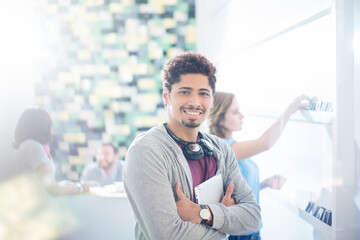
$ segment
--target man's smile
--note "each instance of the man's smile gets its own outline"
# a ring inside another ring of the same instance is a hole
[[[200,109],[184,108],[182,108],[182,111],[190,118],[196,118],[203,114],[204,112],[204,110]]]

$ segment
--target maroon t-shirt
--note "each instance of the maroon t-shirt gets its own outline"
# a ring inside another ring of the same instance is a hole
[[[204,157],[198,160],[192,160],[188,159],[185,157],[187,161],[190,168],[191,173],[193,182],[193,191],[196,186],[210,178],[214,176],[215,176],[217,168],[216,160],[214,156],[212,155],[207,157],[204,153]],[[196,202],[195,193],[193,195],[194,202]],[[181,149],[185,147],[180,144],[178,144]],[[197,140],[197,141],[200,140],[199,136]]]

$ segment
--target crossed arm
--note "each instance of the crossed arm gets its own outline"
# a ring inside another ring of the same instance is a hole
[[[200,205],[193,202],[187,198],[181,190],[180,186],[182,185],[178,182],[175,187],[175,191],[179,200],[176,202],[177,212],[180,218],[184,221],[188,221],[196,224],[200,224],[202,220],[200,216],[200,212],[201,208]],[[228,187],[226,193],[221,202],[221,203],[227,207],[228,207],[235,204],[235,199],[230,196],[232,195],[234,188],[234,184],[230,183]],[[213,215],[210,208],[207,205],[207,207],[210,212],[210,216],[206,224],[212,227],[212,223]]]

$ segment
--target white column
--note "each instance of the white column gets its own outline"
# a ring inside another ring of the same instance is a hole
[[[333,198],[335,205],[333,216],[333,239],[356,239],[356,235],[355,224],[359,224],[355,219],[355,211],[354,196],[356,189],[355,183],[356,173],[355,144],[355,98],[360,92],[354,88],[359,86],[355,81],[354,35],[355,24],[354,20],[356,15],[359,15],[359,11],[354,11],[355,0],[337,0],[335,3],[336,25],[336,44],[337,96],[336,112],[335,135],[335,149],[333,169]]]

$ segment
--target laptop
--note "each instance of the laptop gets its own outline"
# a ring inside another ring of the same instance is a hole
[[[220,203],[224,195],[223,186],[223,180],[221,174],[218,174],[198,185],[194,188],[196,200],[198,204],[207,204]]]

